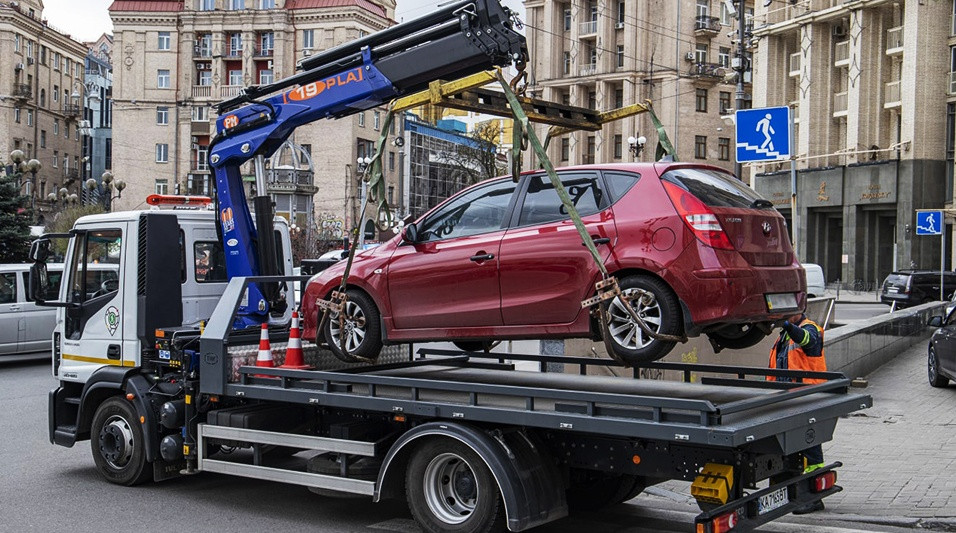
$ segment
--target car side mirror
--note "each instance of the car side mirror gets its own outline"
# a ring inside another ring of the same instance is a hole
[[[939,315],[933,315],[929,320],[928,325],[932,327],[941,327],[943,324],[943,317]]]
[[[42,262],[36,262],[30,267],[27,291],[27,297],[29,301],[33,301],[38,304],[42,304],[45,296],[49,290],[49,280],[48,278],[46,264]]]
[[[418,242],[419,237],[417,225],[415,223],[411,223],[406,225],[402,231],[402,236],[403,242],[413,244]]]

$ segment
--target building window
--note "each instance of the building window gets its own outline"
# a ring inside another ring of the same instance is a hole
[[[274,32],[265,32],[260,35],[260,45],[261,55],[272,55],[274,48]]]
[[[33,110],[27,110],[27,126],[33,126],[34,120],[34,114]]]
[[[52,66],[55,71],[59,71],[60,69],[60,60],[61,56],[59,52],[55,52],[54,54],[53,52]]]
[[[59,154],[58,150],[54,150],[52,164],[53,168],[58,168],[58,164]]]
[[[242,70],[234,69],[236,70],[229,70],[228,74],[229,84],[233,86],[238,86],[243,85],[242,76]]]
[[[64,174],[68,173],[70,168],[69,163],[69,156],[68,154],[64,154],[63,161],[63,166]]]
[[[275,7],[275,0],[260,0],[260,9],[274,9]]]
[[[615,134],[613,141],[614,159],[621,159],[623,154],[623,138],[622,134]]]
[[[563,15],[564,31],[570,31],[571,27],[572,19],[572,13],[570,8],[566,7],[563,11]]]
[[[588,98],[587,103],[588,101],[588,108],[591,109],[595,109],[596,107],[596,92],[593,90],[588,90],[587,96]]]
[[[624,92],[623,88],[615,88],[614,93],[614,108],[620,108],[624,107]]]
[[[697,88],[695,92],[696,96],[695,103],[695,108],[697,112],[707,112],[707,104],[708,90],[701,88]]]
[[[381,115],[379,111],[373,111],[373,127],[376,131],[380,130],[381,122]]]
[[[78,124],[74,126],[75,140],[79,141],[79,126]]]
[[[235,57],[241,55],[242,49],[242,33],[232,33],[229,37],[229,56]]]
[[[46,130],[41,130],[40,133],[40,148],[46,148],[46,142],[47,134]]]
[[[157,71],[157,88],[170,88],[170,71],[167,69],[161,69]]]
[[[229,9],[232,10],[241,10],[245,9],[245,0],[230,0],[229,5]]]
[[[21,108],[17,107],[15,108],[14,109],[14,113],[15,123],[21,123]]]
[[[155,145],[156,161],[158,163],[168,163],[168,144],[162,143],[162,144],[158,143]]]
[[[212,85],[212,74],[211,70],[201,70],[197,72],[197,82],[199,86],[208,86]]]
[[[314,46],[314,29],[303,30],[303,49],[312,49]]]
[[[619,27],[623,27],[625,20],[625,3],[623,0],[619,0],[617,6],[618,7],[617,12],[617,23]]]
[[[732,111],[731,96],[730,92],[721,91],[719,94],[719,100],[720,114],[723,115],[730,113]]]
[[[155,181],[154,192],[157,194],[161,194],[163,195],[168,194],[168,179],[156,179]]]
[[[570,74],[571,70],[571,56],[570,52],[563,52],[563,74]]]
[[[728,138],[722,137],[718,139],[718,159],[722,161],[730,161],[730,139]]]
[[[724,47],[719,47],[718,56],[718,64],[724,68],[730,67],[730,48]]]
[[[39,92],[40,100],[40,106],[42,107],[46,107],[46,90],[41,88]]]
[[[54,84],[54,88],[52,92],[52,97],[54,102],[59,102],[59,86]]]
[[[21,47],[22,39],[20,34],[16,34],[15,37],[15,49],[16,53],[21,51]]]
[[[393,172],[395,167],[395,152],[391,151],[389,152],[388,161],[388,168],[389,172]]]
[[[159,125],[169,125],[169,107],[156,107],[156,123]]]
[[[192,109],[192,120],[199,122],[209,122],[209,108],[206,106],[194,106]]]
[[[365,127],[365,114],[363,110],[362,112],[358,113],[358,126],[361,127]]]
[[[59,127],[60,123],[59,119],[54,119],[53,130],[53,134],[54,136],[59,134]]]
[[[727,3],[722,1],[720,12],[720,23],[723,25],[728,26],[732,25],[732,18],[731,11],[727,7]]]
[[[617,45],[617,67],[624,67],[624,61],[625,57],[624,52],[624,45]]]
[[[273,83],[274,76],[273,75],[273,71],[270,69],[265,69],[260,71],[259,76],[259,84],[264,85]]]
[[[215,9],[215,0],[198,0],[198,11],[211,11]]]
[[[596,139],[594,135],[587,136],[587,150],[582,159],[583,164],[592,164],[595,162],[596,144]]]
[[[695,159],[707,159],[706,149],[707,150],[707,136],[696,135],[695,138]]]
[[[158,50],[170,50],[171,46],[171,37],[170,32],[158,32]]]
[[[947,105],[946,126],[945,153],[946,165],[945,194],[944,198],[953,198],[954,176],[954,162],[956,162],[956,131],[956,103],[950,102]]]
[[[702,63],[707,63],[708,57],[708,45],[703,43],[697,43],[695,50],[695,62],[699,64]]]
[[[709,16],[710,8],[709,9],[710,4],[710,0],[697,0],[696,4],[696,15],[699,17],[705,17]]]
[[[569,137],[563,137],[561,140],[561,161],[568,161],[570,153],[570,141]]]

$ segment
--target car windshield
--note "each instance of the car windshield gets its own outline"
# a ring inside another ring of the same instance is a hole
[[[720,207],[743,208],[753,207],[754,202],[762,198],[758,193],[728,173],[721,171],[709,169],[687,168],[680,168],[666,172],[661,179],[675,184],[688,191],[710,207]]]

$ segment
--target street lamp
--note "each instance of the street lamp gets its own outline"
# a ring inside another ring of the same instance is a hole
[[[125,181],[121,179],[114,179],[113,174],[109,171],[105,171],[101,176],[102,185],[106,194],[106,207],[107,211],[111,211],[112,200],[121,198],[122,192],[126,185]],[[112,189],[114,189],[118,192],[116,196],[112,196]]]
[[[642,152],[646,144],[646,137],[642,135],[638,137],[630,136],[627,139],[630,151],[631,151],[635,160],[639,160]]]
[[[12,151],[10,154],[11,165],[7,167],[8,173],[16,176],[16,182],[18,189],[23,185],[22,179],[24,173],[30,172],[29,186],[29,194],[31,201],[31,212],[35,218],[36,205],[35,204],[36,195],[35,191],[36,185],[36,174],[42,168],[42,164],[36,159],[32,159],[26,160],[26,156],[22,150],[17,149]]]

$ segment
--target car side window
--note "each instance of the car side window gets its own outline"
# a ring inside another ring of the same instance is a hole
[[[59,296],[59,289],[62,276],[62,272],[50,270],[47,275],[48,283],[48,290],[42,295],[42,299],[48,301],[56,301]],[[29,283],[29,273],[25,272],[23,273],[23,286],[27,287]],[[28,298],[28,301],[35,301]]]
[[[528,187],[521,209],[518,224],[522,226],[540,224],[568,219],[569,215],[558,194],[547,175],[528,176]],[[596,173],[590,172],[571,172],[559,174],[561,182],[567,192],[572,204],[581,216],[587,216],[598,212],[608,205]]]
[[[0,304],[9,304],[17,302],[17,290],[16,277],[15,273],[5,273],[0,275]]]
[[[627,172],[615,172],[604,172],[604,178],[609,190],[611,204],[615,203],[626,194],[628,190],[636,184],[640,178],[639,174]]]
[[[502,180],[477,188],[453,199],[422,222],[419,229],[420,241],[425,242],[481,234],[501,229],[515,190],[515,184],[510,180]]]

